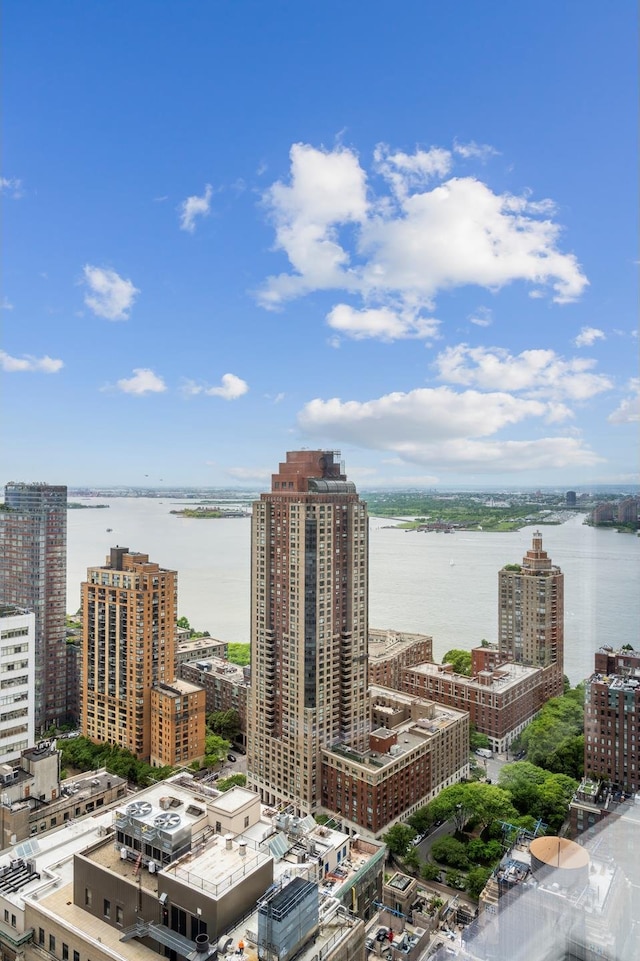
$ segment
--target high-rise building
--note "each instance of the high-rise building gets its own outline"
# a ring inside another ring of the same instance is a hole
[[[640,652],[627,648],[616,651],[609,649],[602,649],[595,654],[595,671],[586,682],[584,731],[585,735],[584,756],[585,776],[594,779],[604,779],[623,791],[634,793],[640,791],[640,743],[638,739],[640,727]]]
[[[52,486],[42,483],[10,483],[5,486],[4,504],[0,510],[0,603],[13,604],[35,613],[35,683],[35,728],[41,731],[52,725],[59,725],[68,719],[69,713],[66,685],[66,647],[65,643],[66,585],[67,486]]]
[[[125,547],[114,547],[103,566],[89,568],[86,581],[81,585],[83,633],[81,729],[86,736],[97,742],[109,742],[129,750],[141,760],[149,761],[152,755],[151,730],[151,688],[174,680],[174,652],[177,597],[177,573],[150,562],[147,554],[131,552]]]
[[[498,636],[499,652],[506,660],[532,667],[557,666],[562,681],[564,634],[564,576],[558,566],[554,565],[542,546],[542,535],[535,531],[532,540],[532,546],[527,552],[521,564],[507,564],[499,573],[499,607]]]
[[[344,742],[361,751],[368,747],[367,651],[368,647],[368,526],[366,506],[344,474],[336,452],[321,450],[289,452],[272,478],[271,491],[263,494],[253,507],[251,562],[251,684],[247,748],[249,783],[260,792],[264,802],[275,805],[291,804],[297,813],[312,813],[321,807],[321,750]]]

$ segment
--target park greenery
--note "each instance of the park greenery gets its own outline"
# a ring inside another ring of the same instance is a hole
[[[471,676],[472,668],[472,656],[470,651],[461,649],[451,649],[445,653],[442,662],[444,664],[451,664],[455,673],[468,676]]]
[[[224,778],[219,779],[216,783],[216,789],[222,792],[225,792],[235,786],[246,786],[246,774],[236,773]]]
[[[409,528],[431,523],[442,523],[464,528],[481,529],[485,531],[513,531],[533,522],[539,523],[552,522],[546,519],[548,510],[565,508],[562,496],[554,496],[541,500],[528,497],[510,498],[509,503],[494,505],[489,495],[467,492],[450,493],[397,491],[380,491],[365,493],[370,515],[393,518],[414,518],[415,520],[402,525]]]
[[[238,713],[235,709],[227,709],[229,710],[216,711],[209,714],[207,718],[207,725],[211,732],[220,736],[230,742],[234,741],[241,731],[240,717]]]
[[[394,824],[383,837],[391,854],[403,859],[406,870],[420,875],[426,880],[439,880],[444,870],[446,883],[456,888],[465,889],[470,896],[477,898],[492,870],[499,861],[506,848],[522,830],[532,835],[558,832],[565,819],[569,803],[579,783],[565,774],[549,771],[528,762],[524,761],[502,766],[497,785],[475,781],[458,783],[446,788],[432,801],[410,816],[407,823]],[[434,826],[447,821],[453,825],[454,833],[437,839],[432,843],[429,860],[422,861],[414,842],[416,838],[428,833]]]
[[[229,643],[227,646],[227,659],[232,663],[234,663],[240,666],[247,666],[250,662],[250,643]]]
[[[561,696],[547,701],[536,718],[525,728],[512,748],[524,750],[528,761],[539,767],[555,773],[568,775],[573,778],[581,778],[583,773],[584,751],[584,685],[580,684],[576,688],[568,690]]]
[[[147,763],[138,760],[130,751],[108,743],[95,744],[84,736],[70,739],[61,739],[56,743],[61,752],[61,765],[63,769],[73,768],[79,771],[92,771],[102,768],[140,786],[145,786],[156,781],[165,779],[175,772],[171,766],[154,767]]]

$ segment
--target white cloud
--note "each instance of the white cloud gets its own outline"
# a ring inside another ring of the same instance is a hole
[[[10,302],[6,296],[2,298],[2,302],[0,305],[0,309],[10,311],[14,309],[14,305]]]
[[[473,324],[480,327],[489,327],[493,322],[492,309],[480,306],[467,318]]]
[[[220,385],[210,387],[192,380],[186,380],[181,387],[181,392],[187,396],[193,396],[201,394],[208,396],[219,396],[226,400],[234,400],[242,396],[249,391],[249,387],[246,381],[231,373],[227,373],[222,376]],[[274,403],[279,402],[275,399]]]
[[[343,290],[362,297],[364,309],[431,309],[438,292],[472,284],[494,291],[517,280],[534,286],[530,293],[541,296],[549,288],[554,301],[562,303],[577,299],[588,283],[574,255],[559,250],[561,227],[553,220],[554,206],[549,200],[534,201],[526,191],[521,196],[494,193],[488,185],[472,177],[451,178],[431,186],[428,181],[446,176],[452,161],[452,152],[438,148],[406,154],[379,144],[374,155],[374,171],[381,174],[391,189],[374,194],[356,152],[340,146],[329,152],[302,143],[292,146],[289,183],[276,182],[263,197],[276,231],[276,249],[286,252],[292,271],[268,278],[258,296],[263,306],[272,307],[315,290]],[[458,145],[457,154],[469,147]]]
[[[84,298],[84,302],[96,315],[113,321],[128,319],[130,310],[137,296],[140,292],[129,279],[122,278],[114,270],[85,264],[83,271],[84,277],[83,281],[89,289]]]
[[[592,327],[586,326],[588,327],[582,327],[579,333],[574,340],[575,347],[591,346],[599,339],[606,339],[606,335],[602,330]]]
[[[555,408],[540,401],[517,398],[503,392],[486,393],[470,390],[458,393],[443,387],[419,389],[406,393],[394,393],[366,402],[316,399],[307,404],[298,415],[298,426],[309,435],[396,454],[403,463],[423,464],[431,468],[482,471],[509,471],[591,465],[600,459],[577,438],[569,436],[536,438],[532,440],[499,440],[487,439],[500,430],[531,418],[546,418]]]
[[[440,322],[434,318],[421,316],[409,309],[395,310],[390,307],[371,308],[359,310],[344,304],[339,304],[334,307],[327,316],[327,323],[334,330],[356,340],[374,338],[386,341],[411,338],[428,339],[436,336]]]
[[[0,176],[0,193],[5,194],[14,199],[20,199],[24,194],[22,182],[19,178],[7,178],[3,176]]]
[[[549,349],[526,350],[517,355],[513,355],[503,348],[470,347],[464,343],[448,348],[439,354],[435,362],[440,379],[449,383],[488,390],[522,391],[533,397],[566,398],[575,401],[583,401],[612,388],[612,381],[604,375],[591,372],[596,362],[590,359],[576,358],[565,360]]]
[[[227,373],[222,376],[220,386],[212,387],[205,390],[205,393],[210,396],[219,396],[226,400],[235,400],[247,393],[249,389],[248,384],[241,378],[231,373]]]
[[[409,154],[399,151],[392,154],[387,144],[377,144],[374,153],[374,163],[376,169],[388,182],[397,198],[404,198],[410,189],[424,186],[436,176],[443,177],[450,172],[451,165],[451,153],[443,148],[433,147],[426,151],[416,148],[415,154]]]
[[[493,156],[499,156],[499,151],[487,144],[477,144],[474,140],[467,143],[460,143],[455,140],[453,149],[454,153],[465,159],[474,158],[484,161]]]
[[[617,409],[610,414],[608,418],[609,422],[615,424],[631,423],[640,421],[640,379],[633,378],[629,384],[630,396],[623,399]]]
[[[180,229],[193,233],[196,225],[195,221],[197,217],[207,217],[210,211],[210,203],[212,195],[212,188],[210,184],[205,184],[205,193],[201,196],[194,195],[187,197],[180,205],[178,209],[180,214]]]
[[[51,358],[47,355],[40,358],[35,357],[31,355],[24,355],[20,358],[14,357],[4,351],[0,350],[0,368],[6,372],[33,372],[56,373],[62,369],[64,365],[63,360]]]
[[[134,368],[132,378],[118,380],[116,385],[118,389],[126,393],[137,395],[143,395],[149,393],[160,393],[167,390],[166,384],[161,376],[155,374],[151,369],[145,368]]]
[[[296,273],[269,278],[259,297],[264,307],[278,306],[281,302],[316,289],[344,288],[350,286],[349,256],[338,241],[338,226],[363,223],[367,213],[366,176],[355,153],[342,147],[329,151],[319,150],[305,144],[294,144],[290,150],[291,166],[290,186],[278,181],[265,192],[264,200],[270,211],[276,232],[276,248],[285,251]],[[352,282],[357,285],[355,274]]]

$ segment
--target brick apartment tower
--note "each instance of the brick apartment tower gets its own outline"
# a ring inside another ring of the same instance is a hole
[[[355,487],[342,472],[336,451],[291,451],[272,478],[271,491],[263,494],[253,507],[251,562],[251,688],[248,713],[248,782],[259,792],[265,804],[292,805],[297,814],[312,813],[321,806],[321,749],[344,741],[363,751],[368,745],[367,655],[368,651],[368,522],[366,505],[360,500]]]
[[[542,535],[538,532],[534,532],[531,546],[520,564],[507,564],[499,573],[499,607],[498,636],[499,650],[502,658],[528,666],[545,668],[555,664],[558,669],[560,687],[557,693],[562,693],[562,684],[564,641],[564,576],[559,567],[555,566],[542,547]]]
[[[584,768],[587,777],[604,779],[631,793],[640,792],[640,651],[624,649],[616,651],[604,648],[595,653],[594,672],[586,682],[584,731],[585,735]]]
[[[83,624],[82,695],[81,730],[95,742],[109,742],[131,751],[140,760],[149,761],[152,753],[151,736],[151,688],[174,680],[174,655],[177,597],[177,573],[150,562],[147,554],[131,552],[125,547],[112,548],[104,566],[88,568],[86,581],[81,584]]]
[[[0,603],[15,605],[35,613],[35,682],[34,719],[36,731],[43,731],[51,725],[59,725],[69,719],[67,691],[66,603],[67,486],[52,486],[42,483],[10,483],[5,486],[4,505],[0,512]]]

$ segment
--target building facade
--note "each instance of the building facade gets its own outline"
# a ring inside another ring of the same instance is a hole
[[[20,754],[34,743],[35,703],[34,698],[35,656],[35,614],[13,605],[0,605],[0,765],[16,760]]]
[[[52,725],[59,726],[69,718],[66,684],[67,679],[65,634],[66,596],[67,486],[52,486],[42,483],[24,483],[10,482],[5,487],[4,505],[0,510],[0,603],[13,605],[35,612],[34,665],[35,727],[39,732]]]
[[[151,736],[151,691],[154,686],[174,680],[174,647],[177,599],[177,573],[150,562],[147,554],[129,552],[127,547],[112,548],[104,566],[89,568],[86,581],[81,585],[83,634],[81,727],[83,734],[95,742],[109,742],[131,751],[138,759],[149,761],[152,753]]]
[[[322,750],[343,742],[363,751],[368,745],[367,655],[368,640],[368,525],[366,505],[360,500],[354,484],[348,481],[335,452],[322,450],[289,452],[272,478],[271,491],[263,494],[253,507],[251,561],[251,686],[247,750],[249,782],[267,804],[291,804],[298,814],[312,813],[320,807]]]
[[[150,763],[154,766],[176,766],[185,764],[205,754],[205,719],[206,695],[204,689],[183,679],[177,679],[169,683],[158,682],[151,690],[151,756]]]
[[[238,716],[239,731],[233,742],[246,751],[247,715],[247,706],[249,687],[249,668],[241,667],[220,657],[209,657],[211,658],[182,664],[180,668],[180,676],[205,690],[205,706],[206,714],[227,711],[235,711]]]
[[[602,649],[595,656],[595,671],[587,681],[585,691],[585,718],[584,722],[585,744],[584,762],[585,776],[594,779],[604,779],[623,791],[632,793],[640,790],[640,652],[628,649],[617,651]]]
[[[408,633],[391,630],[380,630],[370,629],[369,634],[368,665],[368,677],[369,685],[377,685],[398,690],[402,689],[402,676],[404,669],[423,663],[432,661],[433,638],[427,635]]]
[[[499,596],[498,641],[499,651],[504,658],[517,664],[545,668],[555,665],[557,669],[557,694],[562,694],[564,643],[564,576],[558,566],[554,565],[543,548],[541,533],[535,532],[532,539],[532,546],[527,552],[521,564],[508,564],[499,573]]]

